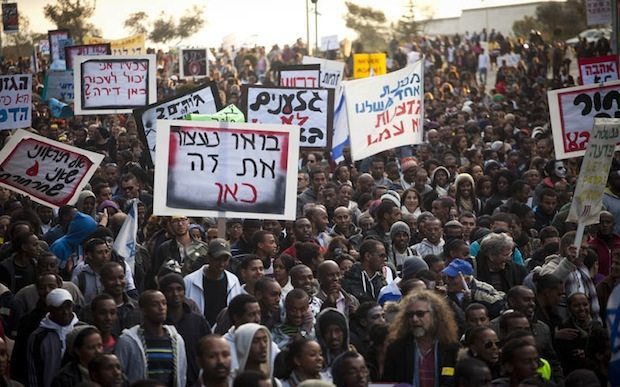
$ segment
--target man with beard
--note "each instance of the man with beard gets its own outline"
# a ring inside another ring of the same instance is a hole
[[[184,340],[178,333],[175,327],[170,325],[164,325],[167,315],[167,304],[165,296],[160,291],[147,290],[142,293],[139,304],[144,317],[144,322],[124,331],[118,341],[115,351],[124,372],[131,383],[143,379],[153,379],[167,386],[186,386],[186,381],[187,364]]]
[[[219,335],[208,335],[200,339],[197,346],[197,360],[201,369],[199,379],[194,385],[194,387],[228,387],[232,384],[231,365],[231,348],[227,341]]]

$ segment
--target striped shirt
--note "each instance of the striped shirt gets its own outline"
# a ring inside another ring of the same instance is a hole
[[[145,331],[145,336],[144,338],[146,346],[145,350],[147,360],[148,378],[160,381],[161,382],[168,386],[173,386],[175,378],[174,361],[174,356],[171,338],[167,334],[162,337],[157,337],[149,336]]]

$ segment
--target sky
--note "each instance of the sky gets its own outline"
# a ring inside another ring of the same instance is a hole
[[[124,28],[123,23],[126,17],[133,12],[144,11],[156,18],[162,11],[168,15],[182,15],[183,11],[197,5],[203,7],[206,24],[202,30],[192,37],[181,42],[181,46],[219,46],[225,37],[235,36],[236,44],[249,43],[257,43],[261,45],[292,43],[298,38],[306,39],[306,0],[300,0],[160,0],[88,0],[95,1],[96,7],[95,14],[90,20],[102,30],[104,39],[117,39],[130,35],[130,31]],[[463,8],[469,8],[531,2],[531,0],[416,0],[416,14],[438,18],[458,16]],[[345,27],[344,16],[346,12],[345,0],[318,0],[318,31],[319,41],[322,36],[337,35],[340,40],[346,38],[355,39],[355,33]],[[17,0],[20,14],[28,15],[32,32],[44,32],[55,27],[43,15],[43,6],[53,1],[49,0]],[[408,0],[351,0],[360,5],[367,5],[383,10],[389,20],[396,21],[407,9]],[[314,10],[310,4],[311,11],[310,26],[311,45],[315,35]]]

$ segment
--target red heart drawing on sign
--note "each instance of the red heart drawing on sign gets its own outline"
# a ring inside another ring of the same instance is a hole
[[[29,168],[26,170],[26,174],[29,176],[35,176],[38,174],[39,170],[39,166],[38,161],[35,161],[34,165]]]

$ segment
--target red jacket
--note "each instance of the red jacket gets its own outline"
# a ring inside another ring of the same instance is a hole
[[[598,272],[604,276],[608,276],[609,274],[613,249],[620,248],[620,236],[614,234],[609,245],[603,240],[597,236],[589,242],[590,246],[595,250],[599,258],[599,267]]]

